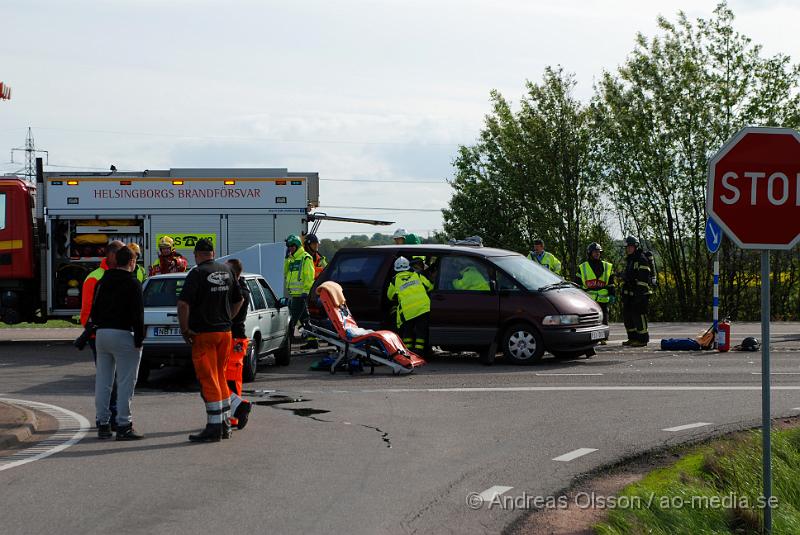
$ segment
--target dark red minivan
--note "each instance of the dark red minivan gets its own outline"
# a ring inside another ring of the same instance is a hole
[[[425,274],[432,282],[429,344],[448,350],[477,351],[484,362],[491,362],[499,349],[511,363],[526,364],[540,360],[545,351],[564,358],[593,354],[594,346],[608,337],[609,328],[602,324],[602,309],[583,291],[520,254],[506,250],[480,247],[441,245],[393,245],[339,250],[314,285],[333,279],[342,286],[350,311],[361,327],[372,329],[392,329],[391,305],[386,295],[388,286],[394,275],[394,262],[399,257],[423,257],[426,267]],[[309,299],[309,308],[313,322],[326,322],[325,315],[312,289]],[[472,279],[480,282],[467,289],[460,281],[468,270]]]

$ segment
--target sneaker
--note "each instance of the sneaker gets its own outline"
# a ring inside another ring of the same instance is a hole
[[[189,435],[189,440],[192,442],[206,443],[215,442],[220,442],[222,437],[222,424],[207,424],[203,431],[197,434]]]
[[[144,438],[144,435],[136,433],[131,423],[127,425],[120,426],[116,433],[116,441],[122,441],[139,440]]]
[[[109,424],[97,424],[98,435],[98,439],[110,439],[112,436],[112,432]]]
[[[237,420],[237,429],[241,430],[246,426],[248,421],[249,415],[252,409],[252,404],[248,401],[242,400],[234,413],[234,416]]]

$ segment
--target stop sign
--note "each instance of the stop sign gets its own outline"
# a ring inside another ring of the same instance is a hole
[[[736,134],[709,162],[706,205],[708,214],[714,217],[730,238],[741,248],[754,249],[791,249],[800,239],[800,134],[791,129],[747,127]]]

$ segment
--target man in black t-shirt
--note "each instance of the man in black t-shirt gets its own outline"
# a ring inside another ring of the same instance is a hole
[[[237,418],[240,430],[246,425],[251,405],[229,390],[225,377],[225,369],[231,347],[231,331],[232,319],[238,312],[244,301],[235,277],[226,265],[214,262],[214,250],[210,240],[200,239],[193,250],[197,266],[188,273],[178,301],[178,312],[180,327],[185,340],[192,346],[192,358],[206,408],[207,416],[207,427],[198,434],[188,436],[190,440],[196,442],[215,442],[230,436],[228,421],[232,410]]]

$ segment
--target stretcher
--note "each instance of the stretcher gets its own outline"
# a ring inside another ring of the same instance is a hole
[[[399,336],[394,332],[383,330],[375,331],[359,328],[347,306],[341,286],[333,281],[325,281],[315,290],[335,331],[321,327],[310,322],[302,328],[335,347],[337,351],[336,359],[331,365],[330,371],[333,374],[341,363],[345,363],[346,367],[352,368],[354,358],[361,367],[369,366],[372,374],[376,365],[388,366],[395,374],[409,374],[416,368],[425,364],[423,359],[406,348]]]

